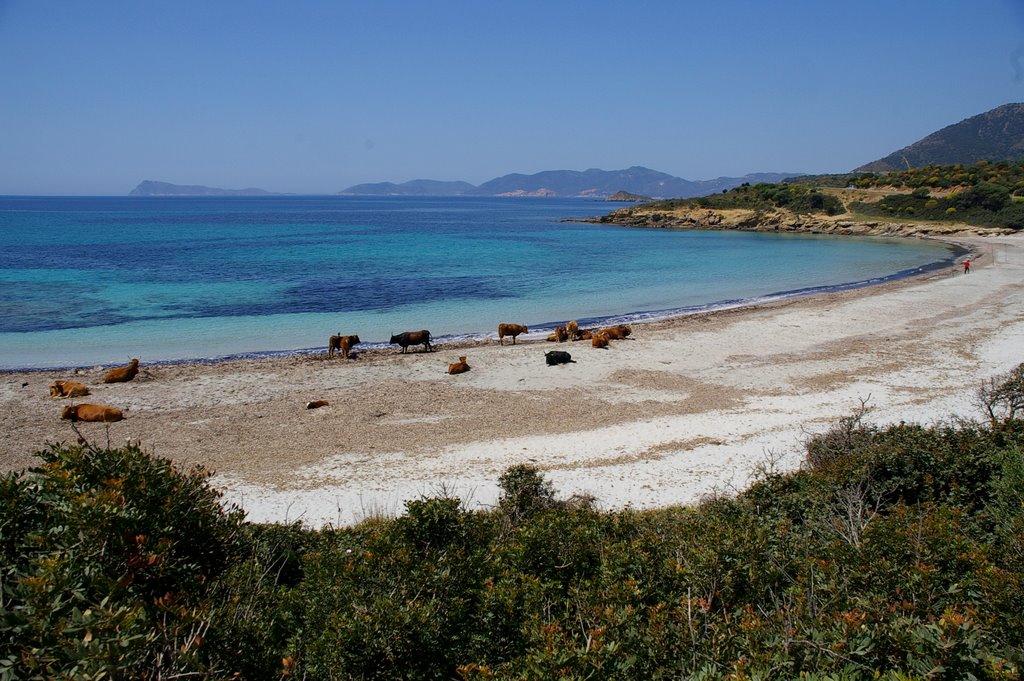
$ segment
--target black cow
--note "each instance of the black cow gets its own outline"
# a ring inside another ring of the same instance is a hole
[[[572,359],[570,353],[563,351],[549,351],[545,353],[546,364],[550,366],[567,363],[575,363],[575,360]]]
[[[390,339],[390,344],[396,344],[400,345],[402,349],[402,353],[406,353],[407,349],[409,345],[424,345],[427,352],[433,351],[430,341],[431,337],[429,330],[421,330],[419,331],[406,331],[396,335],[392,335]]]

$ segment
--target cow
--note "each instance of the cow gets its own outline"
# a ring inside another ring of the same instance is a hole
[[[101,422],[108,423],[120,421],[124,418],[122,410],[104,405],[96,404],[85,403],[77,405],[69,405],[64,407],[61,418],[65,420],[69,420],[73,422]]]
[[[463,373],[469,371],[470,367],[466,360],[466,356],[461,356],[458,362],[449,364],[447,373],[451,375]]]
[[[88,396],[90,393],[90,389],[80,382],[67,380],[57,380],[49,386],[50,397],[60,398],[69,397],[77,397]]]
[[[591,339],[592,348],[603,348],[607,349],[609,345],[609,339],[608,335],[602,332],[592,334]]]
[[[499,344],[503,346],[503,338],[506,336],[511,336],[513,340],[513,345],[515,345],[517,336],[523,333],[529,333],[529,329],[526,325],[499,323],[498,328]]]
[[[560,343],[565,342],[568,338],[568,334],[565,326],[557,326],[554,330],[552,334],[547,337],[547,341],[551,341]]]
[[[579,336],[578,336],[580,340],[592,340],[594,332],[592,329],[584,329],[579,331]]]
[[[622,324],[602,329],[599,332],[606,335],[611,340],[622,340],[631,334],[631,326]]]
[[[392,335],[389,342],[391,344],[397,344],[401,346],[403,355],[407,352],[408,345],[425,345],[425,351],[430,352],[433,350],[431,343],[431,335],[428,329],[419,331],[406,331],[396,335]]]
[[[575,360],[572,359],[570,353],[563,351],[549,351],[545,353],[545,360],[548,366],[552,366],[567,363],[575,363]]]
[[[353,347],[361,342],[358,335],[340,335],[340,331],[338,335],[333,335],[329,337],[329,358],[334,356],[335,351],[340,351],[341,355],[346,359],[350,358],[350,352]]]
[[[103,377],[103,383],[115,383],[131,381],[138,373],[139,369],[139,359],[131,359],[130,364],[120,367],[113,368],[107,371]]]
[[[321,408],[322,407],[329,406],[329,401],[325,400],[314,400],[306,403],[306,410]]]
[[[572,320],[565,325],[566,330],[569,340],[575,341],[579,339],[580,331],[577,320]]]

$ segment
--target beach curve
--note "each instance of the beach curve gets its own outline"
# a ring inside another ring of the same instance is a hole
[[[127,420],[108,426],[82,423],[80,430],[92,443],[118,445],[129,439],[182,465],[202,464],[217,473],[212,482],[255,521],[301,521],[312,526],[348,524],[373,516],[401,514],[406,500],[439,493],[458,494],[471,508],[496,502],[498,477],[509,466],[523,462],[538,466],[562,495],[591,494],[600,508],[647,508],[696,501],[708,493],[745,487],[759,463],[790,471],[801,464],[803,441],[867,400],[876,422],[911,421],[927,423],[956,416],[979,417],[973,394],[980,381],[1024,361],[1024,240],[1017,235],[958,239],[974,252],[971,274],[953,267],[915,279],[637,325],[631,338],[602,351],[580,341],[556,346],[572,353],[576,363],[548,368],[542,354],[557,347],[540,339],[500,346],[495,342],[441,345],[434,353],[363,352],[354,362],[320,355],[147,366],[137,381],[117,386],[98,385],[98,369],[72,376],[91,385],[90,400],[129,409]],[[31,454],[47,442],[74,441],[75,435],[59,416],[60,404],[47,396],[47,384],[69,372],[5,372],[0,383],[5,438],[0,453],[3,471],[34,464]],[[471,371],[451,377],[444,370],[461,355],[467,355]],[[331,405],[307,411],[305,403],[325,398]]]

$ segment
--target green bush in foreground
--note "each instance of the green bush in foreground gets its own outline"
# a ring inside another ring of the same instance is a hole
[[[0,479],[0,540],[3,592],[0,625],[0,675],[4,678],[95,678],[124,676],[160,678],[172,673],[203,667],[201,649],[209,627],[204,596],[212,582],[224,573],[234,555],[242,514],[222,509],[218,494],[207,486],[207,474],[201,469],[183,473],[135,448],[99,450],[86,446],[52,447],[38,454],[43,464],[22,474],[7,474]]]
[[[470,511],[448,496],[410,500],[402,517],[314,531],[295,525],[249,525],[221,505],[201,470],[184,473],[139,451],[57,447],[42,453],[41,467],[0,479],[0,547],[3,551],[3,600],[0,604],[0,678],[489,679],[1019,679],[1024,656],[1024,422],[1003,410],[984,424],[870,426],[863,409],[808,442],[806,468],[786,475],[764,471],[760,480],[735,498],[715,497],[696,506],[647,511],[598,512],[587,500],[562,501],[538,469],[517,465],[500,477],[501,499],[493,511]],[[1014,389],[997,381],[1001,400]]]

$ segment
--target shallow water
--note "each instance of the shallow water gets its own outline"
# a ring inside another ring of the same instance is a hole
[[[607,213],[617,205],[591,200],[443,197],[288,197],[117,198],[0,197],[0,368],[83,366],[122,361],[130,355],[149,362],[324,349],[330,333],[357,334],[367,343],[385,343],[393,332],[425,328],[440,338],[492,335],[498,322],[526,323],[537,333],[572,318],[588,323],[661,317],[834,288],[867,285],[949,261],[955,255],[949,246],[933,241],[731,232],[651,230],[560,221]]]

